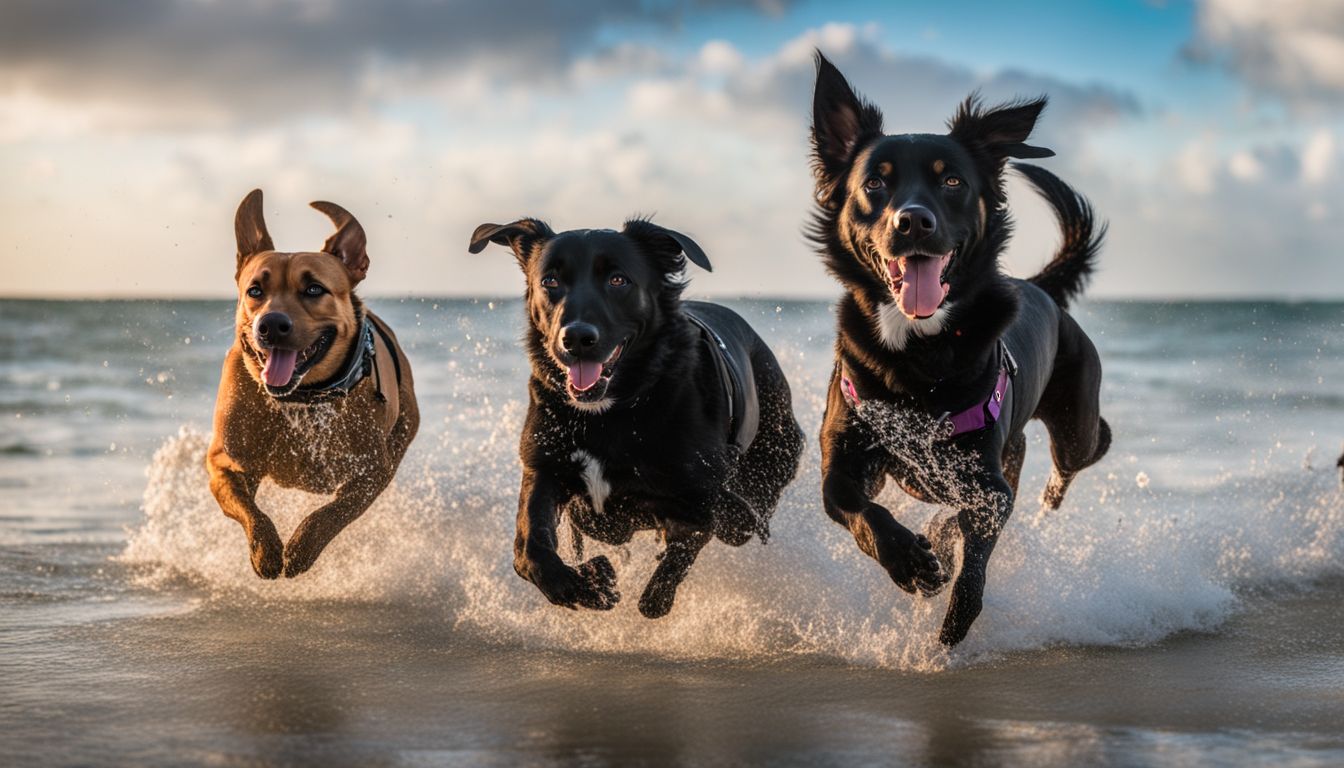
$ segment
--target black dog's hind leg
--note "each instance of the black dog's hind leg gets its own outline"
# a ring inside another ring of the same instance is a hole
[[[684,579],[699,553],[712,536],[708,530],[695,529],[682,524],[666,522],[663,529],[666,544],[658,565],[647,584],[639,601],[639,610],[647,619],[661,618],[669,613],[675,600],[677,588]]]
[[[1042,396],[1037,414],[1045,425],[1050,436],[1054,470],[1041,500],[1052,510],[1059,507],[1069,486],[1078,472],[1096,463],[1107,453],[1111,438],[1109,426],[1099,415],[1099,393],[1102,371],[1099,357],[1093,344],[1067,313],[1060,316],[1060,339],[1051,379]]]
[[[961,567],[953,586],[948,608],[940,633],[940,643],[951,647],[963,641],[981,611],[988,561],[1012,510],[1014,497],[1011,487],[996,466],[988,473],[989,481],[975,490],[974,506],[959,509],[956,519],[960,528],[963,547]]]
[[[764,544],[769,534],[769,522],[777,507],[783,490],[795,477],[803,451],[804,436],[794,416],[787,382],[777,369],[759,367],[758,388],[761,393],[759,429],[748,449],[740,458],[736,472],[727,486],[739,495],[752,514],[748,527],[722,530],[716,517],[715,536],[735,547],[748,541],[754,532]]]

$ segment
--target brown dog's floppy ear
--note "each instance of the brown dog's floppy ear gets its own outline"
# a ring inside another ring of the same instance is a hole
[[[355,217],[339,205],[324,201],[313,201],[310,206],[328,216],[337,228],[336,232],[327,239],[321,250],[340,259],[345,266],[353,285],[363,280],[367,275],[370,262],[366,249],[367,242],[366,233]]]
[[[272,240],[265,225],[263,211],[263,192],[259,189],[253,189],[240,203],[235,216],[235,233],[237,245],[237,264],[239,271],[245,259],[253,254],[274,249]]]
[[[1025,143],[1047,103],[1047,97],[1043,96],[1033,100],[1009,102],[987,110],[982,106],[978,94],[972,94],[962,104],[949,125],[951,136],[969,147],[984,147],[999,163],[1008,158],[1036,159],[1054,156],[1054,152],[1046,148],[1032,146]]]
[[[532,218],[523,218],[507,224],[484,223],[477,227],[471,237],[468,250],[473,254],[479,253],[490,243],[505,245],[512,249],[520,266],[525,270],[533,242],[549,240],[555,234],[545,222]]]
[[[833,209],[838,206],[837,191],[856,152],[868,139],[882,135],[882,114],[875,106],[860,99],[837,68],[818,49],[815,53],[817,73],[814,95],[812,132],[813,166],[818,201],[826,208]]]
[[[692,263],[712,273],[712,266],[707,256],[697,243],[689,237],[676,231],[662,227],[642,218],[637,218],[626,221],[622,234],[638,242],[657,256],[671,258],[661,265],[664,272],[669,274],[681,271],[684,267],[683,253]]]

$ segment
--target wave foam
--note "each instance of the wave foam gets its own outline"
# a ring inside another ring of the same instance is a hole
[[[275,600],[338,600],[404,603],[418,611],[440,611],[462,631],[490,641],[541,647],[690,659],[819,655],[859,664],[931,671],[1012,651],[1068,644],[1150,644],[1179,631],[1210,631],[1239,607],[1240,595],[1266,584],[1302,584],[1338,572],[1344,549],[1344,506],[1332,471],[1257,467],[1258,478],[1176,487],[1119,478],[1111,460],[1081,475],[1060,512],[1039,512],[1034,498],[1044,483],[1048,452],[1040,433],[1033,431],[1019,505],[991,562],[984,611],[965,643],[949,655],[935,641],[947,596],[916,600],[899,591],[820,510],[817,451],[813,447],[774,520],[771,543],[732,549],[716,542],[707,547],[682,588],[671,616],[654,622],[641,618],[634,603],[654,565],[655,544],[650,533],[619,549],[588,543],[589,554],[606,553],[617,567],[623,601],[610,613],[574,612],[551,606],[512,570],[511,553],[519,471],[515,449],[523,408],[517,401],[454,414],[436,443],[423,434],[391,488],[328,548],[311,572],[293,580],[263,581],[251,573],[242,528],[223,516],[209,490],[203,459],[208,437],[187,428],[165,442],[149,466],[143,523],[131,533],[122,560],[138,565],[145,582],[166,589],[182,577],[215,593],[247,593]],[[322,499],[266,484],[258,498],[284,536]],[[883,500],[907,526],[920,530],[939,510],[888,491]]]

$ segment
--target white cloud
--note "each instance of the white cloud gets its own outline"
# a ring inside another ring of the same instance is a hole
[[[858,89],[886,110],[889,131],[938,131],[964,94],[979,87],[990,101],[1044,92],[1052,97],[1036,138],[1060,156],[1043,162],[1092,198],[1113,227],[1095,294],[1247,291],[1246,275],[1259,275],[1252,291],[1344,291],[1344,279],[1331,259],[1333,200],[1342,198],[1334,131],[1320,130],[1302,145],[1297,126],[1245,135],[1196,133],[1210,120],[1182,120],[1142,110],[1137,98],[1121,89],[1017,70],[978,72],[955,63],[891,49],[873,26],[833,23],[757,54],[730,40],[711,41],[691,49],[631,42],[575,56],[545,79],[526,78],[484,56],[462,61],[445,72],[418,71],[413,62],[384,63],[361,72],[356,97],[339,112],[283,112],[255,122],[176,120],[166,109],[147,122],[104,102],[66,100],[59,92],[32,90],[0,97],[0,173],[24,183],[0,187],[0,224],[16,254],[43,254],[41,259],[12,259],[9,292],[230,293],[233,207],[249,188],[263,186],[272,230],[280,247],[314,247],[327,235],[328,222],[305,206],[313,198],[333,199],[357,214],[369,232],[374,263],[368,293],[514,294],[519,290],[517,270],[505,253],[465,254],[466,236],[480,222],[537,214],[560,228],[615,226],[632,213],[649,213],[700,240],[716,266],[713,274],[694,274],[692,293],[835,295],[837,290],[800,234],[812,207],[806,143],[813,82],[812,46],[821,45]],[[1047,212],[1017,183],[1010,201],[1023,214],[1008,264],[1014,274],[1030,274],[1044,261],[1057,234]],[[1286,241],[1244,226],[1253,213],[1301,223]],[[1265,253],[1288,251],[1295,257],[1271,274],[1257,268]]]
[[[1234,152],[1228,162],[1228,170],[1233,176],[1243,181],[1251,182],[1260,180],[1264,174],[1264,167],[1254,154],[1245,150]]]
[[[712,40],[705,43],[701,48],[698,55],[698,67],[702,72],[715,75],[727,75],[734,74],[740,71],[746,61],[741,53],[731,42],[724,40]]]
[[[1213,191],[1218,162],[1217,156],[1208,137],[1188,143],[1175,157],[1175,166],[1177,177],[1188,191],[1201,195],[1207,195]]]
[[[1308,140],[1303,150],[1301,162],[1301,174],[1304,181],[1309,184],[1320,184],[1326,181],[1332,175],[1335,158],[1335,143],[1333,135],[1328,129],[1323,128],[1313,133]]]
[[[1190,48],[1189,54],[1196,59],[1216,61],[1257,89],[1299,104],[1318,102],[1344,102],[1344,3],[1333,0],[1204,0],[1200,3],[1197,18],[1197,35]]]

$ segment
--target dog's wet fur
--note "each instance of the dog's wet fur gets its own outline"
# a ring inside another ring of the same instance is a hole
[[[1086,200],[1048,171],[1028,164],[1015,166],[1052,206],[1064,236],[1058,252],[1041,273],[1027,281],[1004,277],[997,261],[1012,231],[1003,184],[1008,158],[1041,158],[1054,153],[1025,143],[1046,103],[1045,97],[987,108],[972,95],[950,121],[948,134],[884,135],[879,108],[859,98],[836,67],[818,52],[812,136],[818,210],[810,232],[827,267],[846,289],[838,307],[837,357],[821,431],[823,503],[828,515],[851,532],[861,550],[876,560],[902,590],[931,595],[950,581],[960,540],[960,564],[939,638],[948,647],[963,641],[981,610],[989,557],[1014,505],[1026,445],[1023,430],[1029,419],[1041,418],[1050,436],[1054,471],[1043,502],[1057,509],[1075,473],[1101,460],[1110,445],[1110,429],[1099,413],[1100,362],[1094,346],[1065,308],[1089,277],[1104,233]],[[996,424],[949,440],[929,437],[934,462],[957,468],[950,483],[927,463],[909,461],[910,452],[890,450],[861,412],[871,403],[922,418],[932,429],[939,414],[957,413],[987,399],[999,374],[1001,339],[1019,366]],[[913,533],[874,500],[888,476],[914,497],[954,508],[954,516],[934,521],[926,535]],[[851,404],[842,390],[842,370],[850,379],[861,405]]]
[[[783,488],[794,478],[802,450],[802,434],[794,417],[789,386],[771,350],[742,318],[723,306],[681,300],[687,259],[708,270],[709,259],[691,238],[641,219],[628,220],[622,230],[578,230],[556,233],[538,219],[525,219],[503,225],[483,224],[472,234],[470,251],[479,252],[492,242],[511,248],[526,278],[527,331],[524,343],[530,357],[529,408],[519,447],[523,469],[514,551],[514,568],[552,603],[570,608],[611,609],[619,600],[613,567],[604,555],[570,567],[558,552],[558,526],[567,519],[574,537],[576,560],[582,560],[583,537],[614,545],[626,544],[638,530],[656,529],[666,545],[638,603],[640,612],[651,619],[670,612],[677,590],[701,549],[713,538],[741,546],[754,535],[763,540]],[[727,343],[747,352],[759,399],[759,429],[744,452],[730,440],[728,404],[711,352],[684,311],[688,307],[710,322]]]
[[[392,479],[419,426],[419,416],[409,362],[386,326],[400,372],[395,401],[379,399],[373,375],[367,377],[344,395],[317,406],[278,401],[304,384],[318,386],[341,375],[352,355],[359,354],[361,319],[366,314],[378,324],[353,292],[369,268],[364,231],[355,218],[335,203],[312,203],[338,227],[320,252],[283,252],[275,250],[262,215],[262,193],[256,189],[242,201],[235,216],[238,298],[234,344],[226,355],[215,409],[213,437],[206,459],[211,489],[225,514],[239,522],[247,533],[252,567],[261,578],[294,577],[308,570],[332,539],[371,505]],[[282,486],[335,497],[308,515],[284,543],[271,520],[258,506],[254,498],[264,477]],[[298,355],[289,381],[269,384],[263,374],[268,358],[278,351]]]

